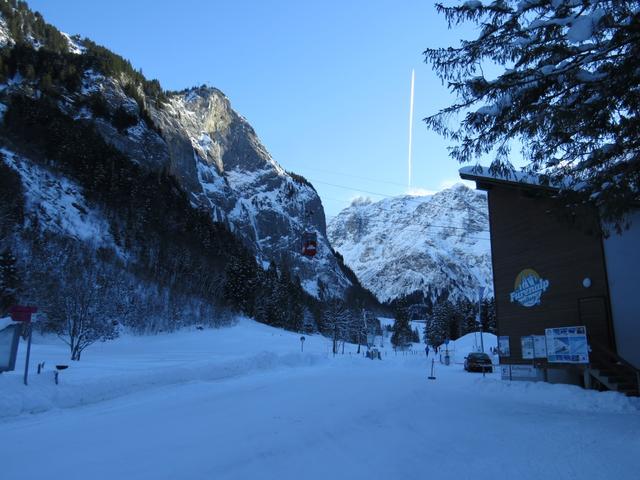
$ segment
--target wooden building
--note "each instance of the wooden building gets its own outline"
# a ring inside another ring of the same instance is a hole
[[[539,184],[530,176],[516,174],[514,178],[501,178],[493,175],[486,169],[466,167],[459,171],[463,179],[475,181],[477,188],[487,191],[490,223],[493,276],[498,333],[501,352],[501,364],[541,379],[617,390],[637,395],[640,389],[640,273],[640,210],[632,219],[632,228],[620,235],[613,234],[604,239],[596,227],[599,220],[595,211],[585,210],[572,222],[560,215],[553,197],[554,189]],[[584,330],[567,328],[585,326],[588,355],[552,355],[549,337],[557,332],[578,337]]]

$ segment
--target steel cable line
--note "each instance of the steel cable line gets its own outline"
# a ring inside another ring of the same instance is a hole
[[[425,198],[426,196],[417,196],[418,198],[411,198],[415,196],[408,194],[393,195],[361,189],[354,187],[346,186],[320,180],[308,178],[314,183],[317,183],[335,187],[369,194],[392,199],[400,197],[409,197],[404,199],[405,201],[410,202],[424,203],[424,200],[420,200],[420,198]],[[457,211],[449,207],[443,207],[446,209]]]
[[[340,188],[362,192],[385,197],[388,198],[396,198],[399,196],[396,196],[369,191],[335,184],[329,182],[325,182],[317,180],[312,180],[316,183],[324,184]],[[466,232],[474,233],[485,232],[489,234],[490,230],[476,230],[472,232],[465,228],[452,225],[442,225],[433,224],[426,226],[421,227],[423,228],[449,228],[458,230],[462,230]],[[405,201],[412,202],[417,202],[423,205],[424,201],[418,200],[418,199],[406,198]],[[458,211],[449,207],[441,207],[445,210]],[[338,200],[330,197],[326,197],[327,199]]]
[[[357,175],[349,174],[327,170],[315,168],[316,167],[310,167],[306,166],[305,169],[310,170],[316,171],[320,173],[324,173],[338,175],[341,177],[348,177],[372,182],[377,183],[382,183],[397,186],[404,187],[408,186],[405,184],[403,184],[386,180],[376,179],[361,176]]]

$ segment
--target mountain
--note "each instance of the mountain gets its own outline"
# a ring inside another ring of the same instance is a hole
[[[56,99],[60,110],[77,121],[91,124],[107,142],[146,170],[167,172],[176,179],[194,207],[209,212],[214,221],[224,222],[256,255],[258,261],[267,265],[272,261],[287,267],[309,293],[318,297],[318,281],[325,286],[325,294],[341,297],[351,284],[333,253],[326,236],[325,216],[320,199],[312,185],[300,176],[287,172],[273,160],[249,123],[234,110],[225,95],[217,89],[203,86],[178,92],[162,92],[156,81],[149,82],[121,59],[89,41],[58,34],[36,16],[32,25],[17,30],[13,24],[21,8],[5,1],[5,11],[13,9],[10,15],[5,14],[0,24],[0,45],[21,51],[11,57],[5,56],[4,67],[14,67],[19,75],[8,78],[2,94],[4,110],[13,95],[22,94],[34,97],[43,93]],[[316,232],[318,239],[318,254],[312,259],[300,255],[302,233],[306,230]],[[43,65],[48,58],[75,68],[73,76]],[[20,63],[34,62],[34,72],[21,72]]]
[[[86,38],[72,37],[57,30],[21,1],[0,0],[0,189],[6,190],[8,202],[0,204],[0,252],[20,273],[22,287],[10,289],[23,299],[52,305],[57,297],[74,294],[65,290],[79,277],[78,289],[101,278],[115,302],[101,302],[101,308],[117,304],[118,318],[135,309],[140,320],[153,319],[153,330],[171,328],[213,315],[219,306],[230,307],[274,325],[300,330],[303,320],[310,329],[321,328],[322,304],[333,298],[346,299],[348,303],[375,302],[328,243],[323,205],[313,186],[301,176],[285,171],[270,155],[247,120],[234,111],[224,93],[205,85],[176,92],[164,91],[158,81],[148,79],[123,58]],[[318,238],[317,254],[312,259],[301,254],[301,236],[311,230]]]
[[[332,219],[328,227],[328,235],[334,248],[344,257],[345,262],[357,274],[363,285],[385,303],[408,296],[417,292],[432,300],[448,295],[453,299],[467,298],[477,300],[477,286],[488,288],[487,294],[491,296],[492,284],[488,214],[486,196],[459,183],[453,187],[429,196],[400,196],[375,202],[359,199]]]
[[[161,104],[143,100],[153,126],[140,121],[120,131],[105,119],[95,119],[98,129],[106,140],[138,163],[152,169],[167,169],[178,181],[195,207],[209,212],[214,220],[226,223],[256,255],[259,261],[267,265],[272,261],[288,267],[292,276],[298,277],[306,291],[319,297],[318,282],[326,286],[325,294],[341,297],[351,284],[341,269],[327,240],[325,217],[321,201],[314,187],[302,177],[284,170],[269,154],[248,122],[233,110],[227,97],[217,89],[204,86],[167,94],[165,101]],[[114,79],[94,74],[85,75],[83,87],[86,93],[99,92],[106,101],[105,108],[112,113],[123,107],[134,116],[138,115],[137,105]],[[300,254],[302,233],[311,230],[318,236],[317,255],[311,259]],[[68,109],[77,116],[83,113],[69,104]]]

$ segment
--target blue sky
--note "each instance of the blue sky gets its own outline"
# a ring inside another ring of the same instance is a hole
[[[457,181],[459,165],[448,157],[445,141],[427,129],[421,120],[453,100],[422,57],[424,48],[457,44],[463,32],[459,29],[451,31],[430,1],[355,0],[351,1],[326,0],[319,2],[250,0],[222,1],[186,0],[171,2],[148,0],[98,2],[83,0],[30,0],[30,6],[44,15],[46,20],[67,33],[84,35],[129,59],[136,68],[141,68],[147,77],[159,79],[164,88],[176,90],[204,83],[217,87],[229,97],[233,107],[251,123],[271,155],[286,169],[306,176],[320,193],[328,217],[336,214],[358,195],[378,199],[407,192],[408,121],[411,69],[416,71],[413,143],[413,187],[434,192]]]

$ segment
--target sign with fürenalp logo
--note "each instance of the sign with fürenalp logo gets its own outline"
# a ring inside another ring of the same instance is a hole
[[[510,300],[512,303],[516,302],[525,307],[532,307],[541,303],[542,294],[549,288],[549,280],[543,279],[534,269],[523,269],[518,275],[515,281],[514,290],[510,294]]]

